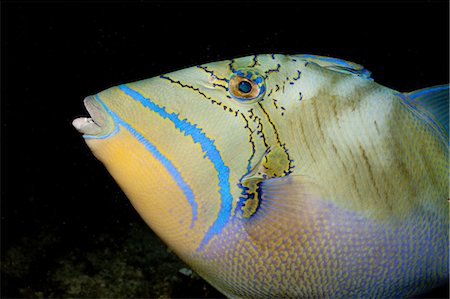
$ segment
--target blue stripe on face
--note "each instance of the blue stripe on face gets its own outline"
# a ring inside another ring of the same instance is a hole
[[[147,150],[159,161],[160,161],[172,177],[183,192],[186,198],[191,206],[192,210],[192,216],[190,228],[192,229],[197,218],[197,214],[198,206],[195,200],[194,194],[192,190],[189,186],[183,179],[181,175],[177,169],[168,158],[167,158],[149,141],[141,134],[135,129],[107,107],[97,94],[95,97],[99,102],[105,109],[108,114],[110,114],[116,124],[116,126],[120,125],[127,129],[140,143],[144,145]]]
[[[110,133],[103,135],[98,135],[100,136],[95,135],[83,134],[83,138],[88,139],[105,139],[110,137],[114,135],[119,132],[119,128],[117,124],[115,125],[115,129]]]
[[[139,102],[145,107],[158,114],[164,119],[170,120],[178,130],[186,136],[190,136],[195,143],[199,143],[205,155],[212,163],[217,173],[219,184],[219,192],[221,197],[220,204],[220,208],[218,216],[205,235],[197,251],[201,251],[214,235],[220,233],[230,217],[232,206],[232,196],[230,192],[229,176],[230,176],[229,168],[224,163],[220,153],[216,147],[213,140],[207,137],[197,125],[191,123],[186,119],[180,119],[178,114],[174,113],[168,113],[165,108],[158,105],[134,90],[125,85],[120,85],[119,88],[126,94],[135,100]]]

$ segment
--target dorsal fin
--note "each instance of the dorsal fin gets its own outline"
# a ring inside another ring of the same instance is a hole
[[[448,137],[449,131],[449,84],[445,85],[441,85],[422,89],[411,92],[405,94],[411,101],[424,107],[437,121],[444,129]]]
[[[372,73],[361,65],[348,61],[340,59],[322,56],[307,54],[303,54],[301,55],[296,55],[298,58],[315,63],[325,68],[336,71],[341,73],[350,74],[371,79],[370,74]]]

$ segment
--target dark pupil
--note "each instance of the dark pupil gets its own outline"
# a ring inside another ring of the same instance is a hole
[[[252,87],[252,86],[249,82],[245,81],[241,81],[238,85],[238,89],[243,93],[249,93],[251,91]]]

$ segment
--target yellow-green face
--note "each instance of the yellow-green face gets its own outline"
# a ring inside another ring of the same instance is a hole
[[[101,131],[85,132],[86,141],[96,156],[105,164],[132,201],[136,208],[155,231],[172,246],[182,242],[186,250],[199,250],[218,234],[232,217],[249,217],[257,207],[250,196],[256,192],[256,183],[259,178],[286,175],[294,170],[292,161],[280,132],[281,128],[301,101],[302,95],[296,85],[301,75],[300,69],[306,62],[287,56],[261,55],[197,66],[134,83],[111,88],[87,99],[87,107],[96,105],[107,120]],[[258,171],[255,167],[265,156],[272,158],[272,168]]]

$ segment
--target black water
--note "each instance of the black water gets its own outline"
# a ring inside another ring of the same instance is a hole
[[[260,53],[311,53],[347,59],[361,64],[371,71],[376,81],[397,90],[406,91],[449,82],[449,22],[448,3],[431,1],[363,3],[299,2],[237,2],[213,4],[205,1],[185,4],[180,2],[134,3],[100,2],[89,3],[23,2],[3,1],[1,7],[1,289],[2,297],[46,298],[51,297],[217,297],[222,296],[202,280],[178,273],[183,264],[166,249],[144,224],[102,165],[92,155],[71,125],[72,118],[86,114],[82,104],[83,98],[111,86],[150,77],[200,63]],[[448,286],[423,296],[448,297]]]

